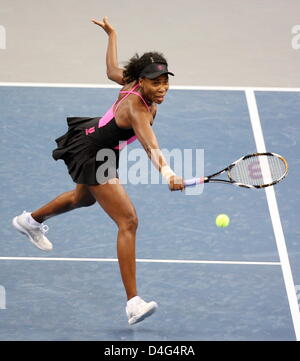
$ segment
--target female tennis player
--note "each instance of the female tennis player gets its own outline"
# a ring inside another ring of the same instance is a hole
[[[117,56],[117,33],[106,17],[102,21],[92,20],[92,22],[102,28],[108,34],[108,43],[106,55],[107,76],[111,80],[123,86],[116,101],[103,117],[91,118],[68,118],[68,132],[56,140],[57,147],[53,152],[53,158],[64,160],[69,173],[76,185],[75,189],[62,194],[47,204],[32,212],[25,212],[13,219],[13,225],[19,231],[25,234],[34,245],[43,250],[48,251],[52,250],[52,245],[45,235],[49,228],[43,222],[52,217],[80,207],[88,207],[97,202],[118,226],[117,247],[117,253],[120,270],[127,297],[126,311],[129,324],[133,324],[141,321],[152,314],[158,306],[155,302],[146,302],[138,296],[136,282],[136,270],[135,243],[138,220],[134,206],[119,180],[117,171],[118,167],[119,153],[124,145],[128,144],[137,138],[140,142],[154,165],[168,182],[170,191],[182,190],[184,186],[183,179],[175,175],[167,163],[159,147],[157,139],[152,129],[152,125],[157,111],[157,105],[163,102],[169,87],[168,76],[173,74],[168,71],[168,64],[162,54],[155,52],[145,53],[141,58],[137,55],[130,59],[124,69],[119,67]],[[105,157],[101,157],[101,151],[105,152]]]

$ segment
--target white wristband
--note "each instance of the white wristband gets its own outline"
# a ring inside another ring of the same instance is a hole
[[[168,181],[170,177],[175,175],[175,174],[172,170],[167,164],[165,167],[164,165],[161,169],[161,173],[164,178]]]

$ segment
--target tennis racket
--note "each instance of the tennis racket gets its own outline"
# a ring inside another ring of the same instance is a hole
[[[263,188],[274,185],[284,179],[288,172],[288,164],[285,158],[275,153],[265,152],[267,153],[255,153],[244,156],[240,158],[222,170],[209,176],[189,179],[184,181],[185,187],[206,183],[225,183],[247,188]],[[224,173],[227,173],[228,179],[220,179],[214,178]]]

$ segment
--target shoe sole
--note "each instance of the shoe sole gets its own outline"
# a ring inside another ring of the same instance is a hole
[[[29,238],[30,242],[40,249],[44,251],[51,251],[52,249],[53,248],[49,249],[43,248],[35,242],[34,241],[28,232],[19,225],[17,220],[17,216],[13,218],[12,224],[16,230],[25,235]]]
[[[129,319],[128,323],[131,325],[138,323],[142,321],[146,318],[152,315],[156,310],[158,306],[157,305],[155,302],[150,302],[150,304],[147,311],[140,314]]]

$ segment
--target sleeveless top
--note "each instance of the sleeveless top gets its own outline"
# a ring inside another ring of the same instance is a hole
[[[115,116],[117,110],[121,103],[131,94],[139,96],[150,113],[150,108],[140,93],[135,92],[139,85],[137,83],[130,91],[119,91],[127,95],[116,101],[102,117],[91,118],[85,117],[67,117],[68,129],[67,133],[55,140],[57,144],[57,148],[53,150],[52,156],[55,160],[62,159],[67,166],[70,175],[75,183],[92,185],[99,184],[96,176],[97,170],[105,161],[97,161],[97,152],[102,149],[112,149],[116,157],[116,164],[111,168],[115,168],[115,174],[119,164],[119,153],[126,145],[131,143],[137,139],[133,129],[120,128],[116,123]]]

